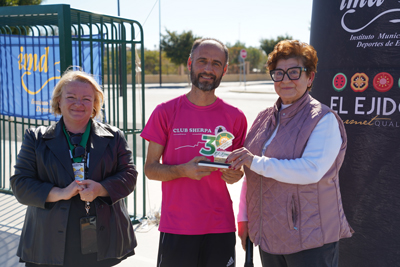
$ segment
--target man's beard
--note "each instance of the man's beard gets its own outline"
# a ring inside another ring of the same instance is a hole
[[[193,71],[193,67],[190,72],[191,80],[192,84],[203,91],[210,91],[216,89],[219,85],[221,81],[223,75],[220,76],[218,80],[214,74],[199,73],[197,77],[196,76]],[[200,82],[199,80],[201,75],[203,75],[203,74],[211,77],[214,80],[210,83],[206,82]]]

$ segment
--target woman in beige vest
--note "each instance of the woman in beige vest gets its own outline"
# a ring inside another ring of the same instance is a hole
[[[353,231],[344,216],[339,187],[338,173],[344,158],[347,145],[347,138],[343,123],[336,113],[309,95],[315,75],[318,60],[316,51],[311,45],[297,41],[284,40],[278,43],[269,55],[267,64],[274,83],[275,90],[279,97],[275,105],[260,112],[249,132],[244,147],[233,152],[227,159],[234,170],[244,166],[246,176],[243,183],[240,209],[238,217],[239,234],[243,247],[247,236],[259,247],[263,266],[274,267],[325,267],[338,267],[338,243],[339,239],[351,236]]]

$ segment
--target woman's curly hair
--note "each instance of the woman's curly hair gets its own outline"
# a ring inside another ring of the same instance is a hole
[[[313,46],[303,42],[299,42],[298,40],[284,40],[277,43],[274,49],[268,56],[267,66],[270,72],[276,68],[277,62],[281,59],[286,59],[295,58],[301,60],[303,63],[305,68],[307,68],[306,73],[309,77],[312,72],[316,73],[317,66],[318,60],[317,53]],[[312,85],[306,89],[311,90]]]

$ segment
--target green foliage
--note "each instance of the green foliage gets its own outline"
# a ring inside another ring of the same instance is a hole
[[[0,0],[0,6],[14,6],[33,5],[40,5],[42,2],[42,0]],[[18,29],[14,27],[10,27],[12,32],[10,33],[18,35],[19,34],[24,35],[28,35],[30,31],[29,27],[24,27],[25,29],[20,28],[18,31]]]
[[[0,0],[0,6],[14,6],[31,5],[40,5],[42,2],[42,0]]]
[[[144,68],[145,74],[159,74],[160,70],[159,65],[159,51],[155,50],[145,50],[144,53],[144,60],[145,64]],[[165,52],[162,52],[162,73],[165,74],[178,74],[178,66],[175,64],[170,62],[172,61],[167,57]]]
[[[133,66],[140,67],[141,70],[145,72],[145,74],[159,74],[160,69],[159,62],[159,50],[144,50],[144,68],[141,64],[141,51],[137,49],[135,59],[136,63],[132,64],[133,56],[132,58],[132,53],[134,53],[134,48],[127,48],[126,55],[126,59],[127,73],[129,74],[133,72]],[[119,65],[120,60],[118,60],[119,56],[118,47],[114,47],[114,49],[110,48],[104,54],[105,69],[104,70],[105,74],[113,74],[118,73]],[[171,63],[170,59],[166,57],[165,53],[163,51],[162,56],[162,74],[178,74],[178,68],[175,64]],[[136,72],[140,72],[139,68],[136,68]],[[121,61],[124,62],[124,60]]]
[[[155,51],[145,50],[144,53],[144,59],[145,67],[144,65],[145,74],[158,74],[159,72],[159,51]]]
[[[229,64],[231,65],[235,64],[239,64],[240,63],[239,60],[240,51],[243,49],[247,49],[246,48],[245,44],[240,42],[241,41],[237,41],[232,47],[229,43],[227,46],[229,51]]]
[[[178,66],[181,64],[186,64],[194,41],[199,38],[193,35],[192,31],[184,32],[180,34],[176,33],[178,32],[173,32],[166,29],[167,34],[162,36],[161,45],[162,50],[165,52],[166,56],[170,59],[172,63],[176,64]]]
[[[292,40],[293,38],[293,37],[286,34],[285,36],[278,36],[277,39],[261,39],[260,42],[260,46],[261,48],[266,54],[267,55],[272,52],[274,48],[277,43],[283,40]]]
[[[264,52],[258,48],[252,47],[246,47],[245,44],[238,41],[232,46],[231,47],[228,43],[229,57],[229,63],[232,67],[237,64],[240,64],[239,58],[240,54],[240,50],[245,49],[246,49],[247,53],[247,56],[245,60],[246,61],[250,62],[250,70],[256,69],[262,71],[264,70],[264,65],[266,61],[266,56]]]
[[[249,61],[250,63],[250,70],[252,70],[256,69],[262,72],[265,72],[265,64],[267,60],[266,54],[261,49],[253,47],[250,47],[246,49],[247,51],[247,56],[246,61]]]

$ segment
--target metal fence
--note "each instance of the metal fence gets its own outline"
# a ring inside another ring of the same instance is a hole
[[[133,20],[97,14],[71,8],[67,5],[42,5],[35,6],[4,7],[0,8],[0,35],[3,52],[12,44],[8,40],[17,37],[17,43],[20,54],[17,59],[10,58],[6,63],[7,55],[0,55],[0,61],[5,67],[9,64],[19,64],[19,68],[25,70],[24,74],[19,73],[5,74],[0,72],[0,83],[8,85],[8,89],[0,88],[0,105],[25,104],[17,102],[22,101],[40,102],[40,94],[36,95],[30,100],[10,99],[10,95],[22,89],[20,84],[14,84],[13,76],[20,75],[23,84],[23,75],[35,71],[43,71],[44,65],[47,58],[42,58],[34,53],[25,53],[23,44],[27,44],[28,37],[32,40],[29,45],[35,49],[41,41],[46,47],[59,46],[59,62],[47,67],[59,73],[59,77],[47,77],[46,83],[52,89],[63,72],[71,66],[81,66],[85,71],[96,75],[102,85],[105,97],[104,118],[106,122],[119,128],[123,131],[133,154],[134,161],[139,170],[143,169],[145,153],[145,141],[139,137],[145,123],[145,101],[144,72],[140,72],[140,66],[144,66],[143,30],[141,25]],[[42,125],[49,125],[55,122],[50,119],[11,115],[0,111],[0,192],[11,194],[9,179],[13,173],[16,160],[23,138],[26,129]],[[145,184],[144,172],[140,171],[136,191],[127,200],[128,207],[133,221],[146,215]],[[40,112],[48,112],[48,108]]]

